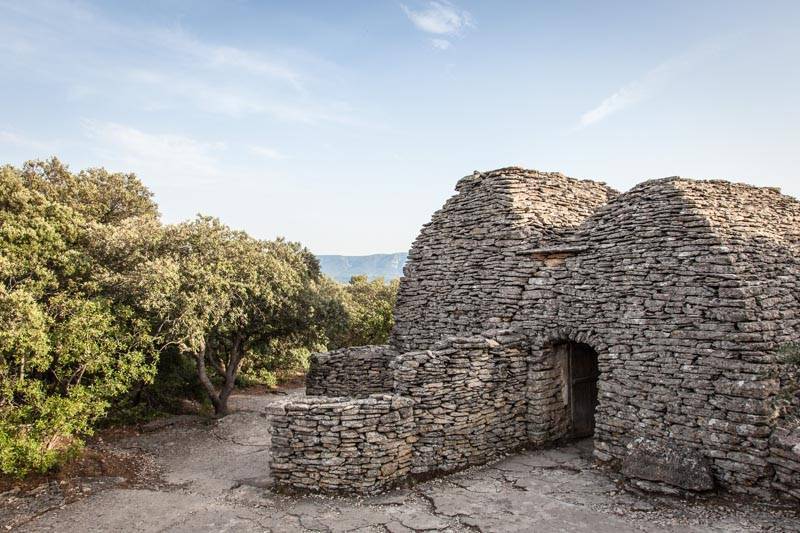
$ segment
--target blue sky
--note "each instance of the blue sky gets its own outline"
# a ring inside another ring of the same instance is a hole
[[[281,235],[304,243],[317,253],[363,254],[406,250],[422,225],[452,192],[456,180],[473,171],[515,165],[604,181],[623,191],[645,179],[675,175],[724,179],[781,187],[785,193],[800,197],[800,3],[796,1],[562,1],[486,2],[374,1],[298,2],[176,0],[124,2],[0,1],[0,162],[14,164],[55,154],[76,170],[93,165],[137,173],[155,193],[167,223],[207,213],[263,239]]]

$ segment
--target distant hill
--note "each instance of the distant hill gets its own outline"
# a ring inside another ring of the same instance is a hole
[[[366,275],[371,279],[377,277],[382,277],[387,280],[401,277],[403,268],[407,258],[407,252],[400,252],[388,254],[377,254],[362,256],[322,255],[317,256],[320,262],[322,272],[332,278],[346,284],[353,275]]]

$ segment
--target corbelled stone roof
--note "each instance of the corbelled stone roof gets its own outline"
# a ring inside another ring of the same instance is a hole
[[[530,254],[543,250],[553,255],[563,248],[564,254],[575,253],[591,243],[591,247],[618,246],[620,235],[639,244],[640,252],[658,264],[657,256],[680,253],[702,256],[720,272],[725,271],[750,286],[766,285],[765,276],[771,277],[768,285],[788,299],[800,303],[795,280],[800,232],[800,202],[773,189],[716,180],[696,180],[674,177],[645,181],[622,195],[603,183],[572,178],[559,174],[509,167],[486,172],[476,172],[461,179],[456,186],[457,193],[423,227],[411,250],[399,292],[392,343],[402,349],[425,348],[445,335],[478,333],[492,320],[508,321],[516,314],[520,294],[535,268]],[[688,239],[684,248],[666,242]],[[663,258],[662,266],[667,269],[671,259]],[[638,269],[651,263],[637,261]],[[784,285],[774,279],[790,278]]]
[[[476,172],[460,180],[456,187],[457,191],[423,228],[411,249],[399,293],[395,312],[396,324],[391,343],[404,349],[424,348],[439,340],[444,332],[451,334],[471,334],[481,332],[489,318],[509,319],[515,314],[517,301],[530,274],[530,248],[561,241],[601,206],[619,193],[603,184],[587,180],[577,180],[560,174],[510,167],[484,173]]]
[[[762,187],[720,180],[699,180],[675,176],[645,181],[615,198],[608,206],[586,221],[586,231],[590,231],[606,211],[616,209],[623,205],[629,205],[635,208],[661,208],[669,204],[681,210],[675,211],[676,223],[692,213],[705,219],[709,230],[724,240],[739,243],[749,239],[770,241],[773,245],[795,247],[800,246],[800,200],[780,193],[780,189],[773,187]]]
[[[566,243],[600,247],[607,245],[619,246],[619,235],[624,233],[633,246],[638,246],[641,256],[652,258],[652,264],[664,269],[674,262],[676,254],[709,265],[708,270],[729,278],[731,283],[740,287],[747,306],[762,320],[768,319],[776,304],[787,310],[781,313],[785,319],[800,303],[800,285],[797,278],[800,264],[800,200],[780,193],[779,189],[718,180],[697,180],[678,177],[648,180],[618,196],[585,220],[582,226],[566,239]],[[699,278],[696,283],[703,286],[706,282]],[[609,258],[616,256],[609,250]],[[638,266],[649,264],[639,261]]]

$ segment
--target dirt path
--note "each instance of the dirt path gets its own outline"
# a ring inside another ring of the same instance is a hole
[[[269,492],[268,458],[270,438],[266,406],[286,396],[234,396],[235,413],[217,422],[193,417],[178,417],[151,424],[146,432],[105,444],[104,452],[138,457],[141,465],[134,479],[118,476],[97,476],[69,483],[54,481],[28,491],[10,491],[0,494],[0,527],[22,531],[82,532],[87,531],[272,531],[379,532],[442,531],[525,532],[571,531],[592,533],[638,531],[800,531],[800,517],[789,510],[717,499],[691,503],[669,498],[639,497],[620,490],[609,475],[592,467],[588,442],[559,449],[525,452],[488,465],[370,498],[286,497]]]

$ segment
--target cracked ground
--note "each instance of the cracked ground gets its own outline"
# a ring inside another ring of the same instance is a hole
[[[279,395],[239,395],[231,399],[235,413],[217,421],[185,416],[161,420],[145,426],[144,431],[104,444],[103,453],[134,456],[142,467],[137,478],[90,476],[71,483],[69,492],[60,481],[49,481],[32,489],[8,491],[0,494],[0,526],[6,530],[71,532],[104,531],[136,532],[151,531],[389,532],[394,533],[427,531],[546,532],[709,531],[800,531],[800,517],[795,509],[720,497],[686,501],[674,498],[637,495],[621,490],[613,473],[592,466],[590,440],[555,449],[530,451],[503,458],[493,463],[371,497],[291,497],[272,493],[269,488],[268,458],[270,441],[267,405],[287,398]]]

